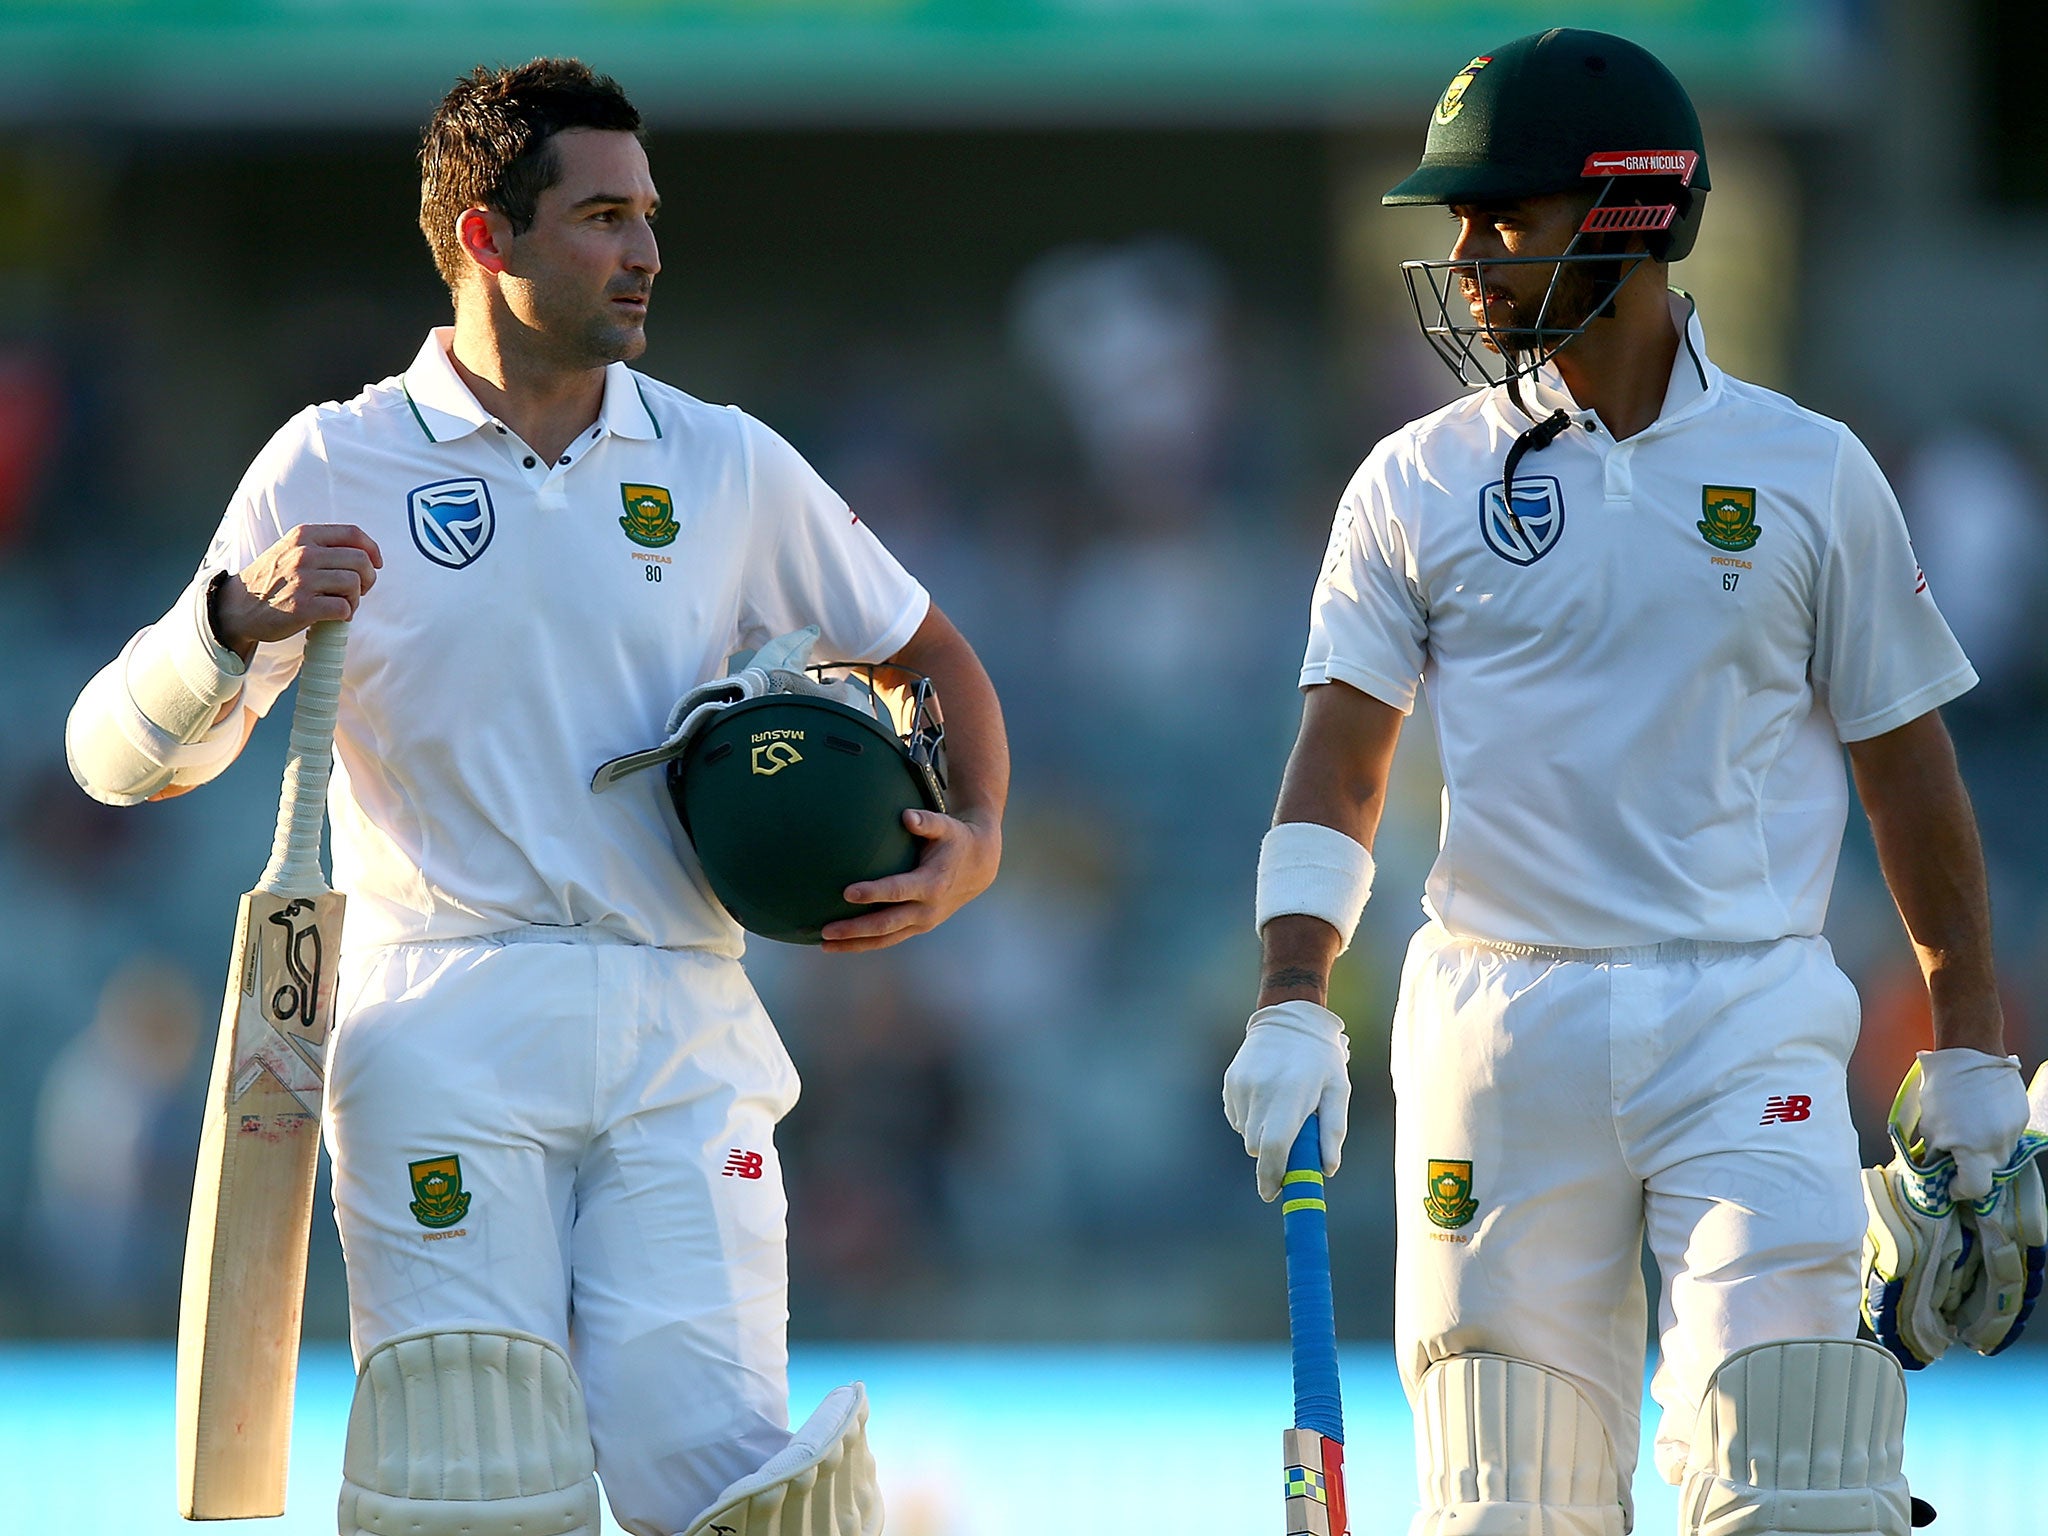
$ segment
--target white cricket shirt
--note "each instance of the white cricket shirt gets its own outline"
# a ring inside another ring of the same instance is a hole
[[[450,364],[446,328],[433,331],[406,374],[295,416],[256,459],[232,500],[202,569],[241,569],[299,522],[357,524],[377,540],[385,563],[350,628],[329,803],[335,886],[348,894],[348,945],[469,937],[529,924],[589,925],[644,944],[741,953],[741,934],[672,840],[663,774],[653,769],[595,796],[590,776],[603,761],[660,741],[669,709],[686,690],[723,673],[727,656],[808,624],[820,626],[819,659],[884,660],[910,639],[928,610],[928,596],[787,442],[735,408],[710,406],[615,363],[607,371],[600,419],[550,465],[481,407]],[[304,641],[258,647],[243,702],[265,713],[296,672]]]
[[[1890,731],[1966,691],[1977,679],[1928,594],[1894,496],[1868,452],[1846,427],[1714,367],[1688,300],[1673,298],[1684,333],[1659,419],[1620,443],[1545,370],[1528,393],[1539,418],[1563,405],[1575,424],[1517,466],[1512,519],[1500,504],[1503,460],[1529,421],[1498,387],[1465,398],[1392,434],[1374,449],[1343,496],[1312,607],[1302,686],[1341,680],[1406,713],[1426,684],[1446,782],[1441,844],[1424,903],[1452,933],[1493,941],[1601,948],[1687,938],[1746,942],[1821,931],[1847,811],[1842,744]]]

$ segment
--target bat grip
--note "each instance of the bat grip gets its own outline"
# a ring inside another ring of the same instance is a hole
[[[309,627],[299,674],[287,761],[272,852],[257,888],[275,895],[319,895],[328,889],[318,861],[332,759],[332,747],[347,634],[345,621],[324,621]]]
[[[1344,1441],[1318,1115],[1311,1114],[1291,1149],[1281,1195],[1285,1239],[1296,1427],[1313,1430],[1340,1444]]]

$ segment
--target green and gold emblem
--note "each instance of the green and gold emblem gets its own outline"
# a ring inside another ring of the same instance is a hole
[[[1472,1196],[1473,1180],[1472,1163],[1468,1160],[1431,1160],[1427,1164],[1427,1193],[1424,1204],[1429,1219],[1439,1227],[1455,1230],[1468,1224],[1478,1209],[1478,1201]]]
[[[1752,488],[1703,485],[1703,517],[1696,526],[1705,540],[1714,547],[1733,552],[1746,551],[1756,544],[1760,535],[1756,519],[1756,490]]]
[[[422,1226],[432,1229],[451,1227],[462,1220],[470,1209],[472,1195],[463,1189],[459,1156],[449,1155],[408,1163],[412,1186],[416,1197],[410,1204],[411,1211]]]
[[[670,493],[666,488],[652,485],[621,484],[621,494],[626,514],[618,520],[631,541],[644,547],[659,548],[673,543],[679,531],[679,524],[675,518]]]
[[[1456,75],[1446,88],[1435,110],[1435,121],[1440,125],[1447,125],[1458,116],[1462,108],[1464,95],[1477,73],[1492,61],[1490,55],[1475,58]]]

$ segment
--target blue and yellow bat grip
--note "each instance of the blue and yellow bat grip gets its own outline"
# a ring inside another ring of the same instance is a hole
[[[1319,1118],[1311,1113],[1291,1149],[1280,1197],[1284,1223],[1290,1333],[1295,1403],[1293,1426],[1285,1432],[1287,1536],[1346,1536],[1348,1525],[1342,1473],[1343,1430]]]

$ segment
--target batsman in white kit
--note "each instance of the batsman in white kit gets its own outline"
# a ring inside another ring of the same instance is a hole
[[[1372,844],[1401,722],[1426,687],[1445,780],[1441,840],[1393,1020],[1398,1226],[1395,1349],[1416,1419],[1421,1535],[1615,1536],[1629,1530],[1648,1304],[1639,1260],[1645,1237],[1659,1267],[1656,1466],[1680,1491],[1687,1536],[1798,1532],[1899,1536],[1932,1515],[1904,1486],[1902,1354],[1920,1365],[1956,1336],[1992,1353],[2022,1323],[2043,1242],[2027,1090],[2003,1039],[1979,836],[1938,709],[1976,681],[1926,587],[1884,476],[1850,430],[1714,366],[1695,307],[1666,277],[1695,241],[1709,186],[1706,147],[1687,93],[1654,57],[1618,36],[1561,29],[1517,40],[1460,68],[1436,104],[1420,166],[1383,201],[1449,208],[1451,258],[1403,264],[1423,332],[1473,392],[1382,440],[1344,493],[1312,603],[1301,726],[1257,872],[1262,991],[1223,1091],[1270,1200],[1297,1130],[1318,1110],[1326,1172],[1336,1171],[1349,1093],[1344,1025],[1324,1006],[1331,963],[1349,942],[1373,880]],[[1883,868],[1932,992],[1934,1048],[1921,1053],[1893,1121],[1902,1162],[1874,1172],[1867,1299],[1864,1196],[1844,1077],[1860,1009],[1821,932],[1847,812],[1845,747]],[[1940,1201],[1877,1213],[1915,1168]],[[1863,1300],[1889,1351],[1857,1334]],[[1963,1262],[1964,1235],[1996,1264]]]
[[[999,706],[971,647],[880,542],[785,441],[735,408],[709,406],[627,367],[644,350],[658,202],[633,107],[615,83],[570,59],[466,76],[436,110],[423,139],[421,225],[455,306],[404,373],[292,418],[250,467],[191,586],[81,693],[66,736],[74,774],[97,798],[124,805],[185,791],[219,774],[299,669],[309,624],[347,619],[328,801],[335,887],[347,896],[336,1018],[325,1052],[325,1120],[359,1376],[345,1446],[341,1533],[596,1536],[600,1492],[635,1536],[876,1533],[883,1523],[860,1386],[840,1389],[794,1434],[787,1401],[785,1203],[773,1132],[798,1095],[796,1072],[741,968],[742,925],[847,951],[880,948],[936,926],[994,879],[1008,771]],[[906,855],[891,872],[832,887],[805,914],[776,904],[839,828]],[[908,789],[877,827],[846,796],[890,781]],[[899,717],[885,673],[915,700]]]

